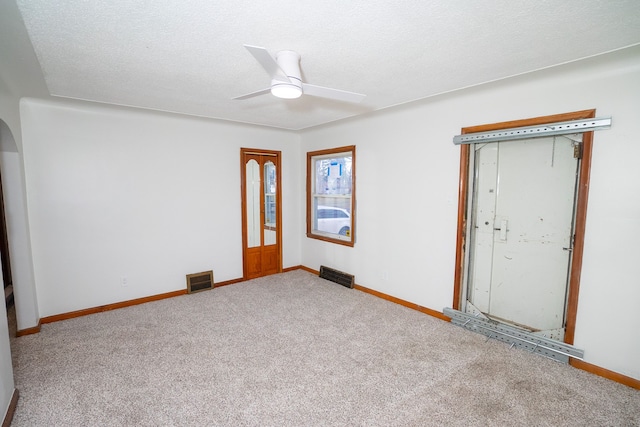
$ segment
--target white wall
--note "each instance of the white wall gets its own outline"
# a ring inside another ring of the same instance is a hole
[[[26,182],[34,266],[40,313],[42,317],[186,288],[185,275],[211,269],[217,282],[240,278],[242,271],[240,177],[240,147],[265,148],[282,151],[283,201],[283,268],[300,264],[299,216],[300,188],[298,180],[299,136],[290,132],[130,109],[104,107],[83,103],[57,102],[23,99],[21,105]],[[121,286],[121,277],[127,277],[128,287]]]
[[[304,162],[307,151],[353,144],[357,146],[357,213],[356,246],[351,248],[302,237],[302,264],[315,269],[324,264],[355,274],[357,284],[439,311],[452,305],[457,211],[457,196],[459,169],[459,148],[453,145],[452,138],[464,127],[597,108],[597,116],[613,116],[613,128],[595,133],[583,268],[575,342],[576,346],[585,350],[586,361],[640,380],[640,311],[635,306],[640,297],[640,281],[636,267],[640,256],[640,167],[640,146],[637,135],[640,112],[640,46],[600,57],[452,93],[372,114],[368,117],[343,122],[303,132],[300,162]]]
[[[6,311],[4,301],[0,305],[0,419],[4,420],[13,395],[15,385],[14,382],[12,366],[12,360]],[[13,150],[16,146],[12,132],[7,123],[0,117],[0,160],[3,160],[8,150]],[[2,89],[2,82],[0,80],[0,114],[11,109],[11,98],[7,96],[3,96]],[[2,173],[3,189],[12,185],[11,183],[7,184],[7,179],[6,175],[9,175],[9,181],[11,182],[12,173],[7,171],[0,165],[0,170]],[[13,206],[14,201],[12,196],[7,195],[5,190],[4,198],[5,206],[8,210],[9,205]],[[7,233],[15,231],[7,222]],[[2,270],[0,267],[0,283],[3,283]],[[33,286],[30,287],[20,286],[22,288],[33,290]],[[25,285],[20,279],[14,282],[20,281],[21,285]],[[10,154],[18,155],[16,152]],[[33,312],[34,305],[30,311]],[[22,274],[22,270],[17,274]],[[7,218],[9,214],[7,211]]]
[[[6,309],[4,303],[0,303],[0,406],[0,420],[4,420],[10,402],[14,391],[14,383],[12,365],[12,358],[10,348],[9,334]],[[0,282],[2,282],[2,273],[0,269]]]
[[[39,320],[39,316],[32,261],[25,191],[23,163],[21,154],[13,151],[1,151],[0,156],[0,169],[2,173],[3,194],[5,209],[5,217],[7,228],[14,297],[18,330],[22,330],[36,326]]]
[[[0,65],[0,146],[5,195],[5,208],[16,214],[22,208],[22,218],[15,217],[12,224],[8,218],[8,232],[11,248],[17,247],[27,249],[29,245],[29,232],[24,201],[24,186],[14,187],[17,181],[22,180],[22,160],[17,150],[21,145],[21,125],[18,106],[20,97],[29,94],[35,96],[44,96],[48,95],[42,74],[15,1],[11,0],[0,2]],[[21,305],[18,315],[25,328],[36,326],[38,317],[30,253],[26,250],[17,254],[12,252],[12,265],[16,258],[17,264],[12,266],[15,302],[16,306]],[[10,348],[4,303],[0,313],[0,414],[3,420],[10,402],[14,387]],[[7,163],[13,167],[9,173],[3,169]],[[20,200],[24,202],[19,205],[15,202]],[[12,195],[7,195],[7,190],[11,191]],[[7,153],[12,157],[8,160]]]
[[[11,360],[11,353],[7,320],[5,305],[1,303],[0,316],[0,416],[3,421],[9,406],[14,388],[14,381]],[[17,102],[10,95],[2,79],[0,77],[0,149],[7,139],[14,140],[10,129],[4,119],[8,117],[17,117]],[[14,123],[20,121],[8,119]]]
[[[27,221],[23,166],[21,152],[21,122],[19,114],[19,99],[23,92],[41,94],[44,83],[38,67],[33,70],[37,63],[17,9],[12,2],[1,2],[0,7],[0,39],[12,40],[12,43],[0,43],[0,57],[7,59],[0,62],[0,160],[4,187],[5,207],[7,211],[7,229],[12,259],[12,273],[18,325],[19,329],[23,329],[36,326],[39,318],[38,314],[29,238],[29,226]]]

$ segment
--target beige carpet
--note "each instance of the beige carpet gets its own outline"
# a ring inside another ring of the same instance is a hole
[[[639,391],[550,360],[515,349],[410,309],[328,282],[301,270],[180,297],[45,325],[39,334],[12,339],[15,380],[21,395],[12,426],[496,426],[640,426],[640,395]]]

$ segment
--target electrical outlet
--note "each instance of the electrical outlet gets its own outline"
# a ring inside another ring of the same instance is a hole
[[[121,286],[123,287],[127,287],[128,285],[128,281],[127,277],[123,276],[122,278],[121,276]]]

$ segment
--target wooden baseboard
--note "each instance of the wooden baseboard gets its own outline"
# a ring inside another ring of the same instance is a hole
[[[222,282],[214,283],[213,289],[214,288],[216,288],[233,284],[239,283],[245,281],[244,278],[236,278],[238,279],[234,279]]]
[[[301,269],[310,273],[317,275],[319,275],[319,271],[317,270],[312,269],[308,267],[301,265],[296,269]]]
[[[42,324],[50,323],[88,315],[112,310],[141,304],[154,301],[170,298],[187,294],[187,290],[185,289],[136,299],[79,310],[45,317],[40,319],[39,323],[36,327],[20,330],[16,332],[16,337],[32,334],[39,333]],[[214,288],[238,283],[245,280],[242,278],[222,282],[214,283]]]
[[[27,335],[36,334],[40,332],[42,323],[39,319],[37,326],[16,331],[16,337],[26,336]]]
[[[18,331],[16,335],[20,336],[32,334],[40,332],[40,325],[83,316],[112,310],[127,307],[178,296],[186,294],[187,290],[185,289],[157,295],[100,306],[90,308],[41,318],[38,326],[24,330]],[[213,288],[225,286],[238,283],[245,281],[244,277],[226,281],[214,283]],[[293,271],[301,268],[301,266],[294,266],[283,270],[283,272]]]
[[[354,289],[373,295],[380,298],[406,307],[440,319],[449,322],[451,319],[442,313],[399,298],[394,297],[372,289],[367,288],[358,284],[354,284]],[[296,268],[318,275],[320,275],[318,271],[302,265]]]
[[[574,367],[608,379],[625,385],[640,390],[640,380],[635,379],[601,367],[583,361],[578,359],[570,358],[569,364]]]
[[[102,312],[127,307],[178,296],[187,294],[187,290],[186,289],[180,290],[126,301],[94,307],[86,309],[44,317],[40,319],[40,324],[50,323]]]
[[[13,419],[17,405],[19,397],[19,393],[18,389],[14,389],[11,400],[2,423],[2,427],[9,427]]]
[[[112,310],[141,304],[145,303],[174,297],[187,294],[187,290],[185,289],[156,295],[100,306],[49,316],[40,319],[38,326],[18,331],[16,335],[20,336],[32,334],[40,332],[40,325],[55,322],[83,316]],[[214,288],[229,285],[245,281],[242,277],[237,279],[214,283]]]
[[[414,303],[391,296],[368,288],[358,285],[354,285],[354,289],[356,289],[383,299],[429,315],[445,321],[450,322],[451,319],[438,311],[427,308]]]

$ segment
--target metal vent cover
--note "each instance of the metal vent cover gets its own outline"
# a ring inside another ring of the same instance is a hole
[[[213,270],[203,272],[191,274],[186,275],[187,289],[188,293],[192,293],[212,289],[214,285],[213,276]]]
[[[353,288],[354,284],[354,276],[350,274],[337,270],[324,266],[320,267],[319,277],[323,278],[349,288]]]

